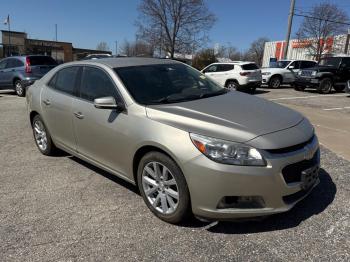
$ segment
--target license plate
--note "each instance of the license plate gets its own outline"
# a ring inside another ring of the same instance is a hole
[[[319,166],[317,165],[302,171],[301,182],[301,188],[304,190],[306,190],[313,186],[316,182],[318,178],[319,174]]]

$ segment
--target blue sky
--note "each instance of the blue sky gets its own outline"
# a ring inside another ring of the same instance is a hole
[[[58,40],[72,42],[75,47],[88,48],[95,48],[100,41],[105,41],[114,52],[116,39],[120,45],[124,39],[134,40],[136,28],[134,22],[138,15],[137,10],[139,0],[116,1],[108,0],[91,1],[83,0],[59,0],[51,1],[39,0],[33,1],[8,0],[1,3],[0,14],[1,22],[10,14],[12,30],[28,32],[30,38],[53,40],[55,36],[55,24],[58,24]],[[281,40],[285,38],[290,0],[207,0],[208,8],[219,18],[209,34],[210,40],[207,45],[212,46],[216,43],[225,44],[229,43],[241,50],[247,49],[250,43],[259,37],[265,36],[273,40]],[[296,8],[308,11],[313,4],[321,2],[318,0],[296,0]],[[328,0],[327,2],[336,3],[350,15],[350,0]],[[295,16],[293,26],[293,32],[295,32],[302,19]],[[0,29],[8,29],[5,25],[1,23]]]

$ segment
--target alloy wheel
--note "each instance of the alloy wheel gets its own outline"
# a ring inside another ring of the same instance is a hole
[[[276,77],[272,79],[271,82],[271,86],[274,88],[278,88],[280,86],[281,82],[279,78]]]
[[[227,89],[232,90],[236,90],[237,88],[237,83],[233,82],[229,82],[226,87]]]
[[[15,88],[17,95],[22,96],[24,91],[23,88],[23,87],[20,81],[16,81],[15,86]]]
[[[179,202],[179,191],[177,183],[173,175],[169,169],[164,165],[158,162],[150,162],[145,165],[142,174],[142,184],[143,190],[147,199],[152,206],[159,212],[167,215],[172,214],[175,212]]]
[[[36,120],[33,124],[34,134],[35,140],[40,150],[45,151],[47,148],[47,137],[45,128],[43,124],[40,120]]]

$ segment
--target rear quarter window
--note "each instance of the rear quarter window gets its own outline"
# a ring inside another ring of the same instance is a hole
[[[251,64],[247,64],[241,65],[241,68],[244,70],[255,70],[260,68],[254,63],[249,63]]]

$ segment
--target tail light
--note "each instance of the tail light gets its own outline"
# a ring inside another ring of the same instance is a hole
[[[251,74],[251,72],[240,72],[240,75],[243,76],[247,76]]]
[[[32,72],[30,64],[30,60],[29,57],[26,57],[25,70],[26,73],[31,73]]]

